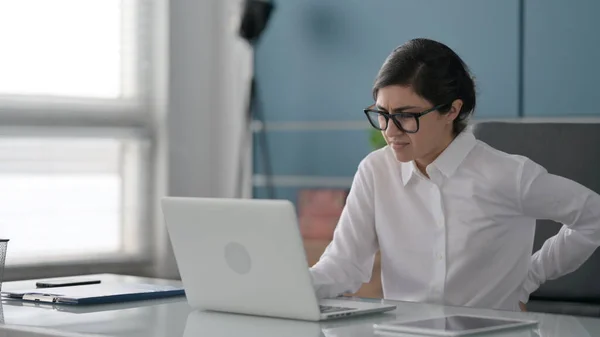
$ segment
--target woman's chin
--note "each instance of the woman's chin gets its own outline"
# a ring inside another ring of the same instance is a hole
[[[396,159],[400,162],[409,162],[413,160],[414,159],[411,152],[410,154],[410,152],[404,149],[399,151],[397,150],[395,150],[393,151]]]

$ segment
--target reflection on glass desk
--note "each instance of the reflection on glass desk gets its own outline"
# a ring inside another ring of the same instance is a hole
[[[372,324],[397,320],[408,320],[408,315],[401,317],[396,314],[378,314],[370,316],[336,320],[325,323],[299,321],[274,318],[257,317],[233,314],[193,311],[188,316],[183,337],[209,336],[220,337],[232,337],[236,336],[253,337],[278,337],[282,336],[299,337],[357,337],[380,336],[416,336],[411,334],[374,332]],[[488,334],[480,334],[476,336],[505,337],[534,337],[583,336],[587,337],[598,336],[594,331],[599,331],[600,326],[596,321],[594,325],[596,330],[589,331],[575,318],[567,316],[555,316],[547,315],[538,328],[523,328]],[[429,317],[432,310],[426,309],[422,313],[413,315],[412,317]],[[514,315],[499,315],[504,317]],[[452,308],[451,312],[456,312]]]
[[[4,336],[4,328],[12,326],[47,328],[67,334],[80,333],[122,337],[186,337],[205,336],[216,337],[220,336],[243,337],[259,336],[338,337],[358,337],[381,336],[373,330],[373,324],[398,320],[410,320],[437,317],[454,314],[473,314],[481,316],[538,320],[539,324],[537,329],[514,330],[504,333],[489,334],[484,336],[513,337],[600,337],[600,319],[595,318],[501,311],[469,308],[448,307],[430,304],[384,301],[399,306],[396,311],[359,317],[351,317],[325,322],[311,322],[210,312],[193,311],[183,297],[177,298],[116,304],[66,308],[59,305],[46,305],[46,306],[3,301],[2,310],[6,326],[0,325],[0,337]],[[114,275],[95,275],[106,281],[133,282],[180,285],[179,281],[160,280]],[[34,281],[5,282],[6,289],[17,289],[27,285]],[[10,334],[9,336],[40,337],[45,335]]]
[[[357,329],[352,335],[369,336],[372,330],[370,327],[375,323],[379,323],[396,319],[396,315],[387,313],[332,320],[326,323],[263,317],[213,312],[193,311],[188,314],[183,337],[206,336],[222,337],[229,336],[262,337],[279,337],[283,336],[296,337],[314,337],[334,335],[335,329],[340,327]]]

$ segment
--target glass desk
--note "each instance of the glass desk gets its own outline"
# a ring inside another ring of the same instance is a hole
[[[3,300],[2,307],[4,325],[0,325],[0,337],[8,336],[15,337],[75,336],[82,334],[89,335],[132,337],[195,337],[199,336],[222,337],[279,337],[283,336],[304,337],[358,337],[381,336],[371,328],[374,323],[397,320],[407,320],[440,316],[447,314],[473,314],[494,317],[535,319],[541,323],[534,329],[516,330],[490,335],[496,337],[516,336],[521,337],[593,337],[600,336],[600,319],[591,318],[533,313],[526,313],[443,306],[417,303],[385,301],[397,305],[398,309],[394,312],[346,318],[318,323],[290,320],[219,313],[194,311],[188,305],[183,296],[167,299],[81,307],[26,304],[19,301]],[[138,282],[175,285],[180,285],[180,281],[175,281],[106,274],[81,276],[85,278],[94,277],[100,278],[105,282]],[[28,281],[6,282],[3,286],[3,290],[11,290],[35,287],[35,280]],[[25,331],[33,326],[36,331]]]

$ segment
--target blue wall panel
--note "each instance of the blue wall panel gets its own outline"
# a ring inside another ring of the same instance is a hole
[[[277,7],[257,49],[257,76],[263,112],[268,121],[294,121],[359,120],[363,118],[361,109],[372,103],[371,87],[378,70],[387,55],[397,46],[414,37],[428,37],[442,41],[458,52],[472,69],[478,82],[480,104],[476,115],[482,117],[517,117],[518,77],[518,0],[487,1],[475,0],[410,0],[288,0],[276,2]]]
[[[355,173],[359,163],[371,150],[368,129],[363,130],[349,131],[272,131],[267,133],[267,139],[273,175],[301,175],[335,177],[352,177]],[[265,174],[261,156],[262,147],[255,134],[254,139],[254,174]]]
[[[579,0],[575,1],[553,0],[526,0],[525,5],[525,18],[524,35],[525,39],[524,60],[524,116],[571,116],[600,115],[598,100],[600,69],[600,22],[598,18],[600,11],[600,0]]]

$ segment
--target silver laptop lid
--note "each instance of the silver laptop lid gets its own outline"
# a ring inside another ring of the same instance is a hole
[[[310,320],[319,320],[321,316],[310,276],[293,204],[285,200],[189,198],[165,197],[162,201],[162,207],[178,267],[185,288],[188,301],[192,308],[229,312]]]

